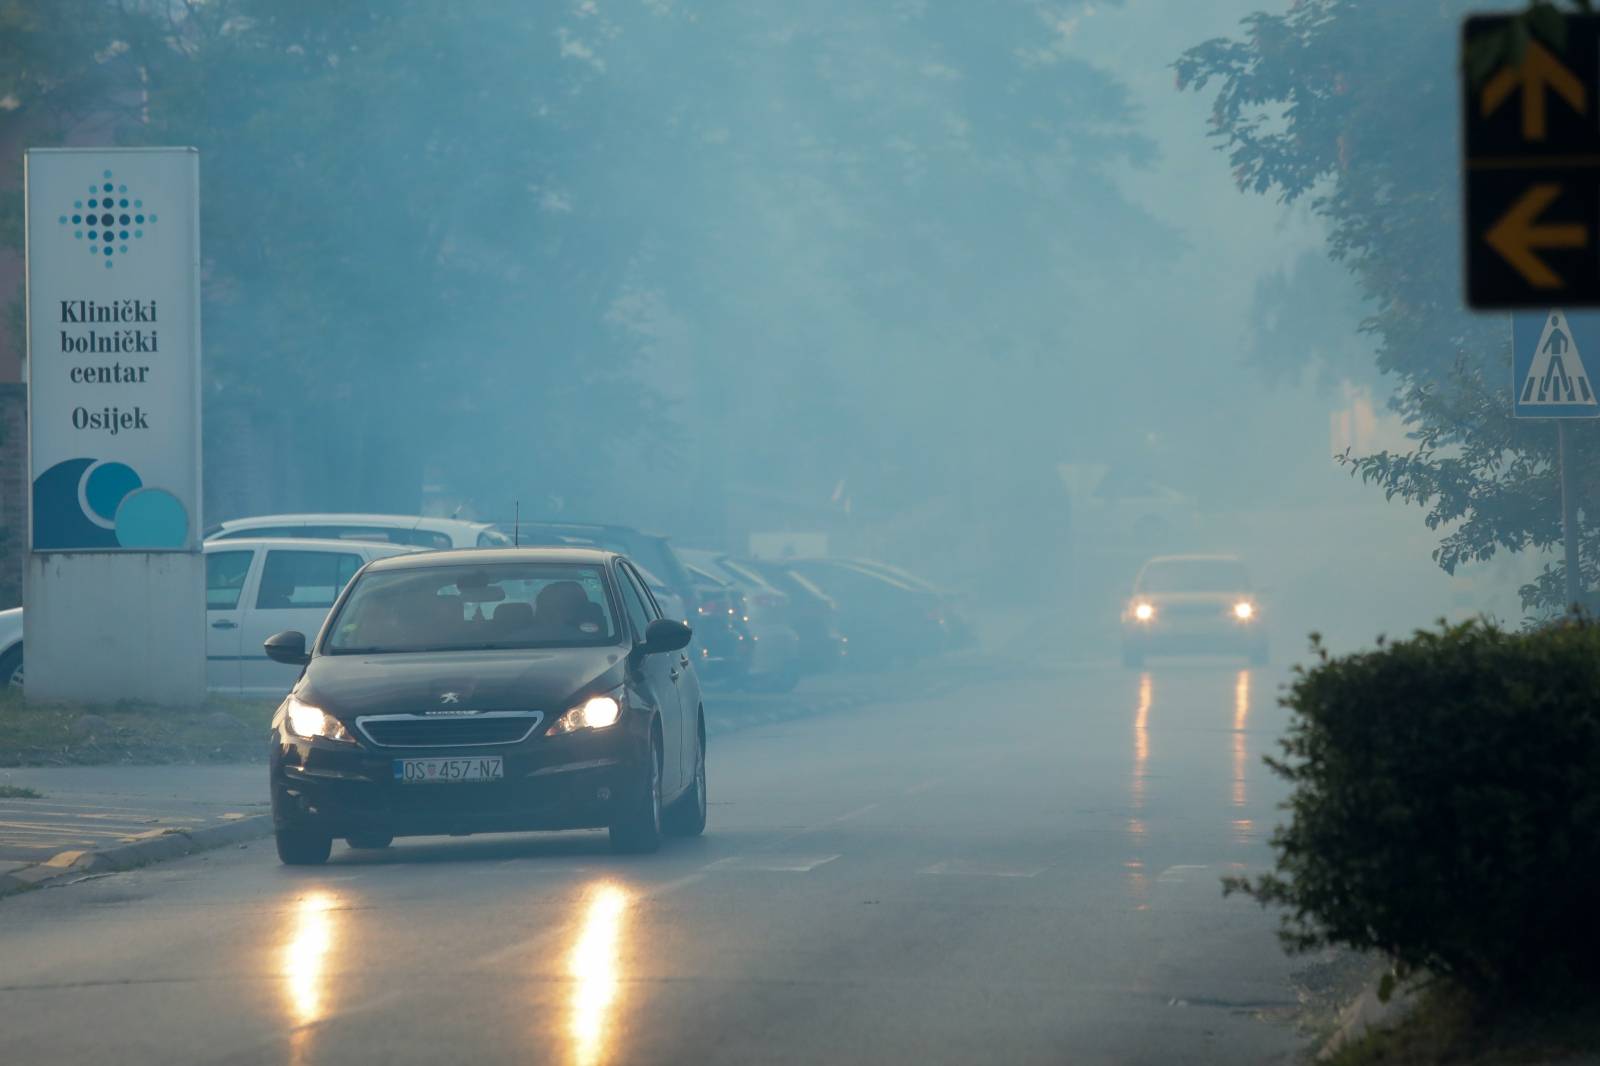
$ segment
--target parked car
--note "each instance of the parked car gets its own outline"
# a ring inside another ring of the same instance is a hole
[[[703,681],[712,685],[738,687],[748,678],[754,648],[743,595],[732,581],[714,576],[698,568],[687,566],[686,572],[692,584],[690,618],[695,634],[693,643],[694,655]]]
[[[17,607],[0,612],[0,650],[0,682],[0,686],[10,690],[20,690],[23,684],[23,608]]]
[[[1146,562],[1135,579],[1133,595],[1122,616],[1123,657],[1127,666],[1140,667],[1148,655],[1195,653],[1245,654],[1254,665],[1268,662],[1268,646],[1259,604],[1244,564],[1236,556],[1212,555],[1157,556]]]
[[[312,539],[360,540],[408,545],[430,549],[512,546],[512,540],[488,523],[436,517],[330,513],[269,515],[233,519],[206,530],[206,540],[273,537]]]
[[[346,590],[318,634],[286,630],[267,641],[267,654],[302,675],[273,718],[269,762],[270,794],[278,854],[289,865],[325,863],[337,837],[358,848],[385,848],[397,836],[609,827],[611,846],[621,852],[654,852],[664,834],[697,835],[707,824],[705,729],[696,672],[685,651],[691,631],[683,621],[664,618],[626,558],[596,550],[524,549],[435,553],[374,562]]]
[[[287,627],[315,632],[345,584],[370,560],[421,551],[411,546],[381,543],[270,537],[208,541],[204,546],[207,581],[207,686],[214,693],[245,697],[281,697],[294,683],[297,671],[271,661],[261,649],[266,637]],[[0,612],[0,675],[8,687],[23,686],[23,608]]]
[[[686,549],[681,553],[686,565],[693,570],[736,588],[741,596],[742,618],[748,627],[751,650],[744,682],[751,687],[775,691],[787,691],[795,687],[800,677],[799,636],[787,617],[789,606],[788,597],[758,576],[740,572],[724,566],[722,553],[704,550]]]
[[[841,561],[863,570],[881,575],[930,594],[937,598],[953,647],[960,648],[970,647],[976,643],[976,631],[970,620],[969,612],[960,596],[898,566],[875,560],[852,558]]]
[[[801,668],[807,672],[816,673],[837,669],[847,656],[849,645],[847,638],[839,630],[837,621],[838,609],[833,599],[811,580],[779,563],[745,558],[723,557],[722,562],[725,569],[760,579],[786,596],[788,603],[785,618],[798,634]]]
[[[812,581],[837,604],[839,629],[850,639],[850,665],[861,668],[908,662],[943,653],[953,645],[939,597],[881,573],[863,569],[844,560],[823,558],[785,561],[788,568]]]

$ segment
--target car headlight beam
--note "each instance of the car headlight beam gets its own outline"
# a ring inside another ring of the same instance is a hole
[[[338,741],[347,741],[351,739],[341,722],[318,707],[303,701],[292,695],[288,698],[286,710],[286,722],[289,732],[296,736],[307,739],[320,738]]]
[[[1253,604],[1248,601],[1241,600],[1234,605],[1233,609],[1233,613],[1238,620],[1243,621],[1249,621],[1254,617],[1255,609]]]
[[[1155,609],[1153,605],[1147,602],[1139,602],[1134,607],[1134,615],[1137,620],[1144,622],[1151,621],[1155,615]]]
[[[548,730],[548,735],[561,735],[585,730],[602,729],[612,726],[620,719],[622,707],[620,700],[613,695],[590,697],[562,714]]]

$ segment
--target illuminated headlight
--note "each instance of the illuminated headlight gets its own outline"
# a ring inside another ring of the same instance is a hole
[[[341,722],[318,707],[306,703],[291,695],[287,700],[286,721],[290,733],[306,739],[321,738],[338,741],[347,741],[351,739]]]
[[[592,697],[562,714],[547,731],[547,735],[561,735],[588,729],[602,729],[613,725],[620,719],[621,705],[618,699],[608,695]]]
[[[1247,601],[1240,601],[1234,605],[1233,612],[1236,618],[1242,621],[1248,621],[1253,618],[1255,612],[1252,604]]]
[[[1133,614],[1140,621],[1147,622],[1153,619],[1155,615],[1155,609],[1153,605],[1147,602],[1140,602],[1135,605]]]

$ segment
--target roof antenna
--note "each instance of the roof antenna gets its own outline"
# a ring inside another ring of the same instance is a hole
[[[520,547],[520,501],[514,501],[514,546]]]

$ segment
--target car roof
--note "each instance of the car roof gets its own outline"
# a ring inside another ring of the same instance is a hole
[[[413,554],[427,551],[420,546],[393,544],[388,542],[322,538],[238,537],[221,540],[212,540],[204,542],[203,549],[205,553],[242,550],[253,550],[259,548],[311,550],[380,552],[386,555]]]
[[[443,517],[357,513],[288,513],[270,515],[241,517],[222,522],[218,528],[229,530],[288,525],[366,525],[408,529],[419,529],[440,531],[465,528],[480,530],[488,527],[489,523]]]
[[[1148,566],[1156,564],[1210,562],[1220,562],[1241,563],[1243,559],[1239,555],[1223,554],[1187,554],[1185,555],[1170,555],[1156,556],[1149,559],[1144,565]]]
[[[376,561],[370,566],[373,571],[432,567],[463,566],[485,563],[555,563],[601,565],[619,557],[619,553],[592,548],[572,547],[513,547],[509,548],[468,548],[417,552]]]

